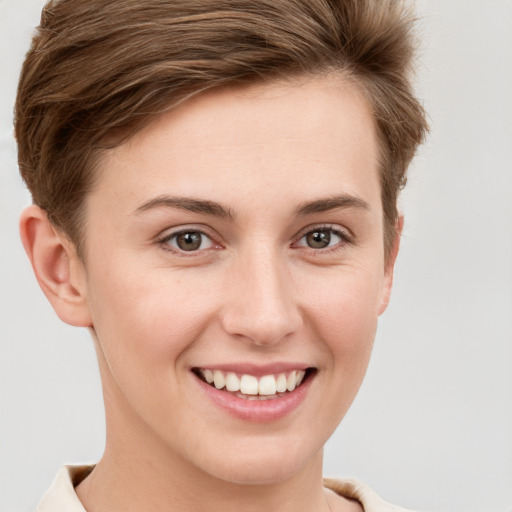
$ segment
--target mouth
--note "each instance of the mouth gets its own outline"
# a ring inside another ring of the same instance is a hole
[[[261,401],[278,399],[289,395],[311,378],[316,371],[315,368],[298,369],[280,373],[257,376],[250,374],[242,374],[231,371],[223,371],[218,369],[200,368],[193,368],[192,372],[201,380],[213,388],[233,395],[242,399],[254,401]]]

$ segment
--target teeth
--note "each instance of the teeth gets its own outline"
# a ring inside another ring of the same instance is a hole
[[[272,375],[266,375],[261,378],[259,382],[259,395],[274,395],[276,392],[276,378]]]
[[[279,374],[279,375],[276,382],[276,391],[279,392],[283,392],[287,391],[287,379],[285,374]]]
[[[226,382],[226,389],[229,391],[236,392],[240,390],[241,383],[240,380],[235,373],[229,371],[226,375],[225,384]]]
[[[258,379],[253,376],[244,374],[241,378],[240,385],[240,391],[244,394],[253,395],[257,395],[259,390]]]
[[[225,373],[219,370],[200,369],[199,372],[206,382],[213,385],[219,390],[224,388],[228,391],[233,392],[239,392],[239,396],[244,396],[249,399],[261,399],[277,398],[279,394],[292,391],[301,384],[305,376],[306,370],[295,370],[290,372],[287,376],[284,372],[277,375],[266,375],[259,378],[252,375],[245,374],[240,377],[235,372],[229,372]]]
[[[203,371],[203,375],[207,383],[211,384],[214,380],[213,372],[211,370],[207,369]]]
[[[292,371],[287,380],[287,390],[289,391],[293,391],[295,388],[297,384],[296,377],[296,371]]]
[[[213,373],[213,379],[214,384],[217,389],[222,389],[225,385],[225,379],[224,375],[221,371],[217,370],[216,369]]]

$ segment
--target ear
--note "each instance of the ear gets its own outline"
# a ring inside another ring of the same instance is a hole
[[[404,219],[403,215],[400,215],[395,226],[395,235],[392,247],[390,253],[386,262],[383,288],[382,291],[381,300],[378,312],[379,316],[387,309],[390,299],[393,281],[394,268],[399,249],[402,231],[404,223]]]
[[[93,326],[86,299],[87,291],[84,266],[77,254],[74,244],[52,225],[48,219],[46,212],[36,205],[32,205],[23,211],[20,220],[20,233],[23,245],[31,263],[35,275],[39,285],[61,320],[70,325],[85,327]]]

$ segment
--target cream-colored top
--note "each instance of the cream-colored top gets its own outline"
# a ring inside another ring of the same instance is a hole
[[[37,508],[36,512],[86,512],[82,504],[75,493],[74,487],[88,475],[92,470],[94,466],[64,466],[58,472],[49,491],[45,494]],[[347,498],[354,499],[360,502],[365,512],[409,512],[404,509],[392,505],[384,501],[374,492],[369,488],[357,480],[351,479],[344,479],[340,480],[330,479],[324,479],[325,486],[338,494]]]

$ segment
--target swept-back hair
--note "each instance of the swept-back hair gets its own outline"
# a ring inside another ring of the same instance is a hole
[[[42,11],[41,21],[23,65],[15,108],[15,127],[20,171],[36,203],[46,211],[51,221],[75,243],[80,254],[83,248],[84,199],[95,182],[98,158],[104,148],[116,146],[141,129],[156,116],[191,97],[206,90],[227,85],[240,85],[335,72],[359,85],[372,107],[380,144],[380,169],[384,224],[384,244],[388,252],[395,234],[398,194],[405,181],[406,169],[427,129],[424,111],[412,92],[410,78],[414,50],[413,15],[400,0],[51,0]]]

